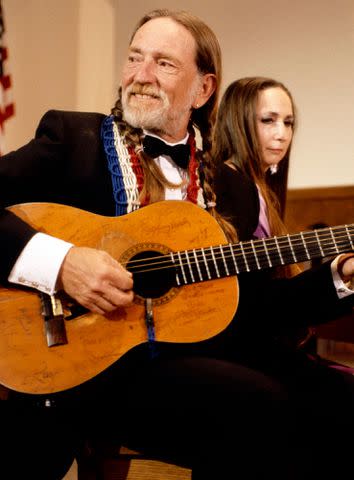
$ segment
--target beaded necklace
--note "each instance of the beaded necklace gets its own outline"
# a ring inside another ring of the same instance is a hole
[[[108,163],[108,168],[111,174],[113,190],[113,195],[116,207],[116,214],[117,216],[126,214],[136,210],[147,203],[142,204],[139,197],[144,183],[144,176],[142,167],[139,158],[134,148],[126,145],[122,136],[112,115],[105,118],[102,124],[101,133],[104,149]],[[199,168],[202,167],[196,159],[196,147],[194,135],[190,135],[188,140],[191,150],[191,156],[188,168],[189,179],[189,183],[187,187],[187,200],[200,206],[205,209],[206,205],[203,192],[203,175],[200,175]]]

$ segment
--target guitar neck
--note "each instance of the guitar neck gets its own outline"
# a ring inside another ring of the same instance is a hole
[[[178,286],[234,275],[245,272],[253,271],[312,260],[318,258],[328,257],[354,250],[354,224],[324,228],[294,234],[229,244],[176,252],[170,254],[172,263],[176,270],[176,282]]]

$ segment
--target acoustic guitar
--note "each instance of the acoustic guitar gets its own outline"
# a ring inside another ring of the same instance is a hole
[[[14,390],[30,393],[54,393],[79,385],[99,374],[135,346],[148,341],[148,333],[157,341],[181,343],[197,342],[213,337],[226,328],[233,318],[238,306],[238,274],[330,256],[354,250],[354,224],[321,229],[265,239],[229,244],[215,219],[208,213],[196,205],[181,201],[162,201],[120,217],[105,217],[65,205],[46,203],[31,203],[12,206],[10,210],[40,231],[61,238],[78,246],[89,246],[107,251],[133,273],[135,298],[132,305],[104,316],[86,311],[65,295],[52,296],[41,294],[35,289],[12,287],[0,288],[0,383]]]

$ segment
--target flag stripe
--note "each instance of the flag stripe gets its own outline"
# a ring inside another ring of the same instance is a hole
[[[15,114],[15,110],[12,94],[12,80],[8,68],[8,50],[6,42],[5,29],[2,5],[0,0],[0,156],[4,153],[5,149],[4,128],[4,122]]]

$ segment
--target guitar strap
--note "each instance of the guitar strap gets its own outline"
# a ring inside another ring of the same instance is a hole
[[[113,115],[110,115],[105,118],[102,124],[101,131],[101,135],[108,164],[108,168],[111,175],[113,191],[113,195],[116,207],[116,216],[124,215],[140,208],[139,194],[141,190],[143,182],[142,170],[137,158],[132,162],[131,156],[118,131]]]
[[[150,298],[146,298],[145,301],[145,322],[147,327],[148,337],[148,342],[151,359],[157,356],[158,354],[155,341],[155,327],[153,313],[152,303],[152,299]]]
[[[131,212],[145,205],[140,202],[140,193],[143,187],[144,179],[143,170],[139,160],[139,155],[137,155],[133,147],[127,147],[116,123],[113,115],[109,115],[103,120],[101,128],[101,136],[108,164],[108,168],[112,178],[113,194],[116,207],[116,215],[123,215]],[[189,182],[187,188],[187,200],[205,209],[207,204],[204,195],[204,175],[202,161],[197,159],[195,135],[191,133],[188,140],[191,154],[188,168]]]

